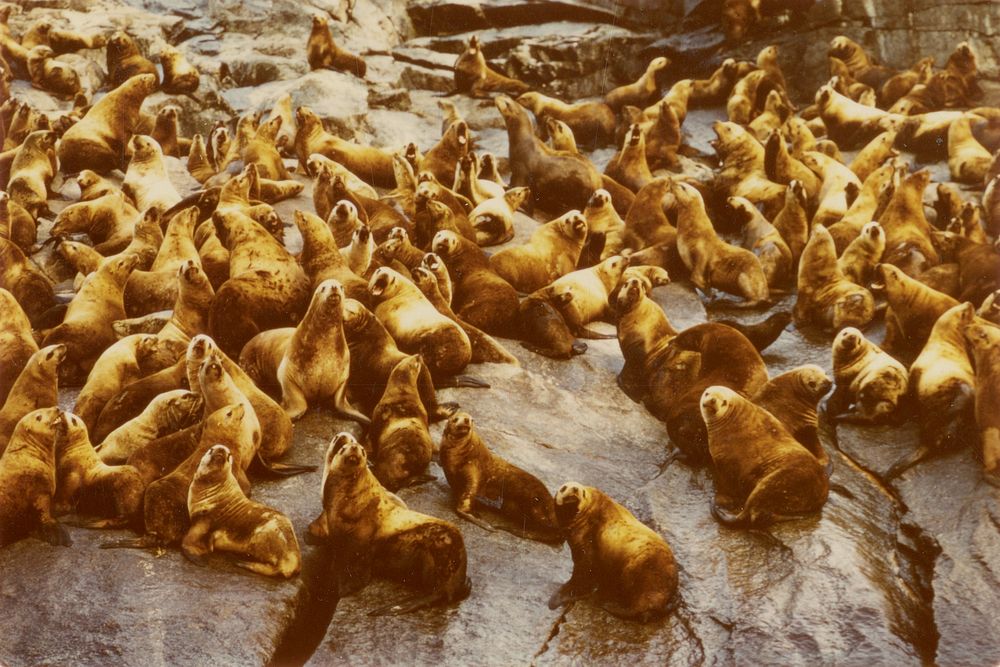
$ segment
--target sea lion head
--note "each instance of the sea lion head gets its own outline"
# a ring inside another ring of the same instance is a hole
[[[420,373],[424,367],[424,363],[420,354],[413,354],[405,357],[398,362],[391,373],[397,380],[401,380],[415,385],[416,380]]]
[[[587,511],[593,502],[593,491],[588,487],[576,482],[567,482],[558,489],[554,496],[555,511],[557,520],[560,526],[565,528],[573,524],[579,515]]]
[[[618,293],[617,300],[617,309],[620,315],[622,315],[632,311],[640,304],[647,293],[652,287],[649,281],[642,275],[631,275],[625,279]]]
[[[370,312],[362,303],[354,299],[348,298],[344,300],[343,309],[343,321],[345,330],[348,334],[359,332],[364,329],[369,320]]]
[[[903,272],[892,264],[880,263],[875,266],[875,274],[881,279],[881,283],[885,289],[890,290],[894,288],[898,288],[902,283]]]
[[[814,400],[818,400],[829,392],[833,385],[832,380],[828,377],[823,369],[817,365],[813,364],[808,364],[797,369],[797,373],[799,381],[807,396]]]
[[[671,280],[667,270],[659,266],[647,265],[640,265],[634,266],[630,265],[623,271],[623,277],[626,279],[633,277],[640,277],[648,283],[646,291],[648,294],[649,289],[670,284]]]
[[[366,225],[359,222],[355,227],[352,237],[352,246],[364,246],[373,240],[370,228]]]
[[[472,55],[478,52],[480,48],[480,44],[478,36],[474,34],[470,37],[468,47],[468,51],[470,55]]]
[[[62,416],[61,433],[67,443],[83,440],[89,441],[88,429],[82,419],[72,412],[64,412]]]
[[[164,408],[169,414],[171,423],[179,423],[187,421],[190,417],[201,411],[204,406],[204,402],[202,396],[198,393],[190,391],[176,391],[166,398]]]
[[[76,181],[81,190],[85,190],[95,185],[99,182],[101,177],[95,172],[88,169],[84,169],[77,176]]]
[[[640,125],[636,123],[630,125],[625,138],[625,146],[634,148],[638,146],[643,139],[643,134]]]
[[[467,148],[469,141],[469,127],[466,121],[462,120],[456,120],[451,123],[446,130],[445,137],[460,148]]]
[[[56,437],[64,431],[66,426],[62,411],[56,407],[46,407],[29,412],[17,422],[7,448],[6,453],[29,446],[33,443],[44,443],[47,448],[54,447]]]
[[[861,348],[865,340],[861,331],[854,327],[846,327],[837,334],[833,342],[833,348],[834,354],[850,354]]]
[[[518,313],[518,320],[524,342],[549,350],[556,358],[567,358],[585,352],[587,348],[586,344],[576,341],[559,311],[547,300],[544,294],[533,293],[520,302]]]
[[[828,56],[836,57],[846,61],[859,47],[851,40],[845,36],[841,35],[833,38],[830,43],[828,50]]]
[[[178,278],[184,283],[191,285],[203,285],[207,278],[199,265],[193,259],[189,259],[182,263],[178,269]]]
[[[225,479],[231,472],[233,459],[231,451],[225,445],[215,444],[208,449],[200,460],[194,479],[203,483],[218,483]]]
[[[57,371],[59,364],[66,358],[67,352],[67,346],[63,344],[46,346],[38,351],[40,365],[53,373]]]
[[[421,266],[436,276],[446,269],[442,259],[439,255],[433,252],[426,252],[421,261]]]
[[[662,57],[657,57],[650,61],[649,65],[647,67],[647,72],[654,73],[664,69],[670,64],[670,60],[668,58],[660,56]]]
[[[705,389],[700,400],[700,410],[706,425],[722,419],[730,414],[738,396],[732,389],[716,384]]]
[[[29,50],[27,58],[29,62],[45,60],[52,58],[56,55],[53,49],[46,45],[38,45]]]
[[[494,104],[500,113],[505,119],[512,118],[522,117],[524,113],[523,107],[508,96],[506,95],[498,95],[494,100]]]
[[[357,219],[358,214],[356,206],[349,200],[342,199],[342,200],[337,201],[332,210],[332,214],[337,221],[341,223]]]
[[[342,312],[342,306],[345,296],[344,289],[341,283],[335,279],[326,279],[319,284],[316,288],[313,295],[313,302],[328,312]]]
[[[157,141],[150,136],[137,134],[132,136],[127,145],[126,156],[133,160],[146,160],[163,153]]]
[[[176,122],[178,119],[179,111],[179,107],[172,105],[168,105],[159,110],[156,115],[157,119],[164,119],[171,122]]]
[[[129,253],[116,259],[112,262],[103,264],[101,268],[107,267],[110,274],[117,283],[124,284],[128,277],[138,264],[139,260],[139,256],[133,253]]]
[[[466,411],[456,411],[448,420],[444,430],[444,435],[446,439],[455,440],[463,440],[471,433],[474,423],[472,418]]]
[[[435,292],[439,291],[438,282],[436,276],[429,270],[422,266],[417,266],[411,272],[411,278],[414,283],[423,294],[429,298]]]
[[[609,192],[603,188],[599,188],[592,193],[586,205],[585,213],[587,212],[600,210],[610,205],[612,200]]]
[[[585,218],[579,210],[574,209],[564,214],[560,220],[559,228],[563,235],[570,239],[583,243],[586,237],[588,229]]]
[[[393,294],[398,279],[403,277],[393,270],[386,267],[379,267],[373,274],[369,281],[368,288],[369,293],[377,299],[388,298]]]
[[[326,465],[324,478],[331,473],[346,474],[357,473],[367,469],[367,456],[365,451],[353,435],[347,432],[340,432],[332,438],[326,453]]]
[[[449,230],[442,230],[437,232],[433,238],[431,245],[433,252],[444,258],[452,257],[455,252],[460,246],[460,242],[457,234]]]
[[[225,373],[221,359],[217,353],[215,351],[202,360],[199,369],[199,376],[200,382],[204,385],[217,383],[221,381]]]
[[[965,328],[965,338],[970,347],[975,354],[980,354],[985,351],[993,348],[1000,344],[1000,328],[996,327],[991,324],[979,323],[973,323]]]
[[[885,242],[885,232],[881,225],[875,220],[864,225],[860,234],[871,243],[875,245],[876,248],[880,247],[884,248]]]

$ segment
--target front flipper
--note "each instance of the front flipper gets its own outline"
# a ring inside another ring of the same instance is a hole
[[[456,509],[456,513],[461,517],[489,532],[495,532],[497,528],[484,520],[467,511]]]
[[[68,532],[64,526],[54,520],[45,523],[40,526],[38,530],[38,537],[53,546],[72,546],[72,541]]]

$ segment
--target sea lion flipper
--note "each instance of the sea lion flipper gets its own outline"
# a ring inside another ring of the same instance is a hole
[[[575,581],[571,579],[554,592],[548,602],[548,607],[553,610],[589,596],[597,590],[596,583],[588,583],[581,581]]]
[[[581,338],[592,340],[608,340],[617,338],[617,334],[604,334],[596,332],[582,325],[573,330],[573,334]]]
[[[297,475],[316,470],[318,466],[312,465],[287,464],[274,461],[266,461],[258,450],[255,463],[266,472],[281,477],[288,477]]]
[[[460,387],[473,388],[482,388],[486,389],[491,388],[489,384],[483,381],[468,375],[457,375],[443,378],[437,378],[434,382],[435,388],[456,388]]]
[[[68,532],[64,526],[55,520],[51,520],[40,525],[38,532],[41,539],[53,546],[72,546],[72,541]]]
[[[494,532],[498,529],[491,524],[469,512],[460,509],[456,509],[456,513],[465,520],[467,520],[485,530],[489,532]]]
[[[353,407],[347,399],[346,394],[347,384],[343,383],[338,389],[334,397],[334,403],[333,407],[335,412],[347,418],[366,426],[371,425],[371,419]]]
[[[715,519],[724,525],[731,526],[740,526],[747,523],[745,511],[734,513],[716,504],[714,498],[711,504],[711,514]]]

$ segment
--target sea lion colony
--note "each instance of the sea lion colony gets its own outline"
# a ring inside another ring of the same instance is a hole
[[[287,95],[265,110],[189,138],[180,136],[176,107],[145,113],[142,101],[157,89],[176,95],[196,93],[199,74],[175,48],[159,54],[163,75],[128,34],[84,35],[40,24],[14,36],[0,8],[0,186],[0,318],[0,546],[32,535],[63,546],[70,540],[56,517],[76,512],[89,527],[131,526],[140,536],[107,547],[177,546],[196,564],[211,550],[239,553],[238,565],[262,574],[290,578],[301,568],[299,546],[288,518],[247,498],[255,474],[295,474],[308,468],[284,464],[295,420],[311,408],[328,408],[363,425],[365,435],[333,434],[323,467],[323,489],[307,539],[332,546],[331,584],[340,596],[359,590],[373,575],[406,580],[421,592],[377,613],[396,613],[463,599],[471,590],[462,530],[452,520],[415,513],[392,491],[428,480],[428,464],[437,455],[453,493],[456,515],[482,528],[570,546],[574,574],[549,600],[553,608],[593,595],[612,614],[643,621],[668,613],[677,594],[677,565],[666,541],[599,489],[570,481],[555,488],[494,454],[475,430],[474,417],[436,399],[435,386],[489,389],[466,372],[470,363],[518,363],[496,336],[557,359],[585,353],[595,320],[615,323],[624,364],[616,386],[663,421],[678,460],[714,471],[713,515],[725,525],[756,527],[818,513],[827,499],[831,462],[817,436],[818,418],[894,424],[916,409],[921,426],[921,447],[896,464],[892,475],[943,451],[969,445],[992,483],[1000,479],[1000,256],[1000,153],[987,129],[1000,120],[1000,109],[979,106],[975,54],[960,44],[940,70],[928,59],[901,73],[879,65],[853,41],[839,36],[829,44],[830,79],[801,110],[791,102],[772,46],[753,62],[726,61],[708,78],[660,85],[670,61],[657,56],[638,80],[596,99],[567,104],[490,68],[475,36],[454,63],[455,94],[492,98],[508,132],[507,183],[496,156],[475,152],[475,129],[447,102],[438,144],[387,150],[342,139]],[[779,311],[750,328],[722,319],[677,331],[649,292],[670,281],[687,281],[713,306],[767,309],[776,295],[795,292],[794,313]],[[771,378],[760,354],[792,320],[830,336],[834,379],[812,364]],[[365,77],[365,60],[335,45],[325,17],[316,16],[306,48],[308,64]],[[715,155],[699,155],[683,142],[687,109],[724,104],[729,120],[715,122]],[[286,224],[270,205],[304,190],[295,168],[312,179],[313,210],[294,211],[304,247],[293,256],[282,241]],[[106,50],[107,86],[96,96],[55,53]],[[54,119],[9,96],[13,77],[73,102],[73,111]],[[52,248],[78,273],[67,302],[33,257]],[[76,177],[81,198],[53,216],[48,206],[56,177]],[[164,155],[181,157],[202,189],[179,193],[167,175]],[[946,160],[954,184],[938,183],[899,156],[903,149],[926,161]],[[517,210],[529,210],[540,223],[526,243],[511,243]],[[582,150],[608,144],[621,147],[602,174]],[[56,408],[59,386],[83,386],[72,413]],[[881,347],[862,332],[880,317],[887,327]],[[440,444],[432,441],[428,424],[448,420]]]

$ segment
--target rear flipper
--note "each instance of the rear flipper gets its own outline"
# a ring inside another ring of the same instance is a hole
[[[273,461],[265,461],[258,452],[257,456],[254,462],[256,472],[275,477],[289,477],[317,470],[317,465],[307,465],[289,464]]]
[[[469,512],[457,509],[456,508],[456,513],[461,517],[485,530],[489,532],[495,532],[498,528]]]
[[[456,376],[441,377],[435,378],[434,382],[435,388],[481,388],[486,389],[491,388],[489,384],[483,381],[468,375],[454,375]]]
[[[37,532],[38,537],[53,546],[72,546],[72,541],[66,528],[58,522],[54,521],[41,524]]]
[[[572,579],[561,586],[558,590],[553,593],[548,602],[548,607],[553,610],[568,604],[588,597],[596,591],[596,583],[575,581]]]
[[[895,462],[883,476],[886,481],[894,479],[912,467],[933,457],[937,452],[927,447],[921,447]]]
[[[135,549],[153,549],[160,550],[165,546],[154,533],[148,533],[137,538],[128,538],[104,542],[100,544],[99,548],[104,549],[130,548]]]
[[[609,340],[617,338],[617,334],[604,334],[596,332],[582,325],[575,328],[572,334],[580,338],[592,340]]]

